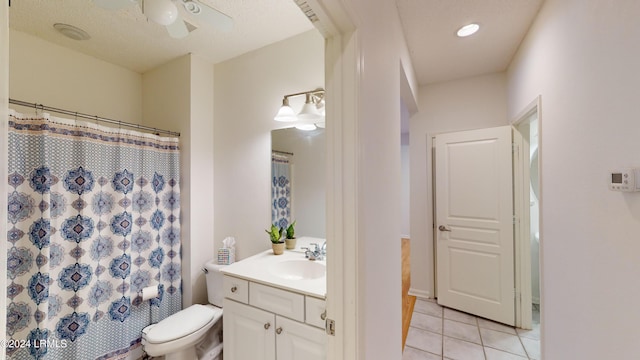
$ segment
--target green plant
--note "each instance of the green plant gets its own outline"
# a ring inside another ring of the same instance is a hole
[[[285,229],[283,228],[279,228],[276,226],[272,224],[270,230],[265,230],[269,235],[272,243],[282,243],[281,239],[285,231]]]
[[[286,238],[289,239],[294,239],[295,237],[295,231],[294,227],[296,223],[296,221],[293,221],[286,229]]]

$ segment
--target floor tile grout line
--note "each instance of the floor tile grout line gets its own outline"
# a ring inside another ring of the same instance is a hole
[[[518,333],[518,339],[519,341],[522,346],[523,350],[524,350],[527,357],[527,359],[531,359],[531,355],[530,357],[529,352],[525,346],[522,340],[522,339]]]
[[[422,349],[407,345],[405,348],[408,347],[414,349],[414,350],[430,354],[438,356],[438,354],[432,353],[434,352],[427,351]],[[443,355],[439,355],[442,359]]]
[[[480,326],[480,322],[478,318],[476,316],[476,323],[481,344],[483,353],[485,360],[487,359],[486,349],[484,343]]]

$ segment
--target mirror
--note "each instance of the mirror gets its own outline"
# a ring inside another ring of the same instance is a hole
[[[276,220],[274,215],[277,211],[276,216],[287,218],[287,222],[295,221],[296,237],[307,236],[321,238],[326,238],[326,184],[325,174],[326,166],[325,156],[326,152],[325,139],[325,131],[322,127],[311,131],[304,131],[293,128],[286,128],[271,131],[272,152],[272,220]],[[274,176],[282,181],[274,185],[273,180]],[[286,176],[288,166],[288,182],[280,176]]]

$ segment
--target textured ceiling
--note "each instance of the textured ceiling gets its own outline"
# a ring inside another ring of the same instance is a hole
[[[20,0],[11,2],[10,15],[10,28],[39,37],[43,39],[127,68],[142,73],[168,61],[188,53],[193,53],[216,63],[304,32],[313,28],[312,24],[292,0],[199,0],[234,18],[234,28],[232,32],[222,34],[209,24],[199,23],[197,19],[190,17],[179,6],[182,17],[198,28],[182,39],[171,39],[164,27],[147,20],[141,11],[140,7],[134,4],[123,9],[112,11],[98,7],[90,0]],[[65,23],[81,28],[90,34],[92,39],[84,41],[74,41],[63,36],[51,27],[55,23]]]
[[[543,0],[396,0],[405,35],[419,84],[423,85],[506,70],[518,47],[538,12]],[[459,27],[473,22],[480,24],[480,31],[474,35],[466,38],[458,38],[455,33]]]
[[[168,61],[188,53],[196,54],[216,63],[312,29],[313,26],[293,0],[198,0],[211,6],[234,18],[234,30],[229,33],[221,33],[209,24],[199,22],[180,9],[183,18],[198,28],[183,39],[171,39],[164,27],[148,21],[136,4],[114,12],[96,6],[92,0],[20,0],[12,2],[10,10],[10,25],[12,29],[35,35],[46,40],[142,73]],[[506,69],[544,0],[395,0],[397,5],[418,81],[422,85],[501,71]],[[86,41],[75,41],[64,37],[51,27],[58,22],[66,23],[85,29],[93,38]],[[468,38],[458,39],[454,33],[459,27],[470,22],[477,22],[482,26],[478,33]]]

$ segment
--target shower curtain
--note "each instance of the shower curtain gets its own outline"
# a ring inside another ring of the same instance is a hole
[[[157,321],[181,309],[179,152],[177,139],[106,127],[90,123],[44,116],[29,116],[13,113],[9,117],[8,218],[7,359],[94,359],[125,358],[140,351],[141,330],[150,323]],[[159,296],[143,302],[140,293],[143,288],[158,285]]]
[[[287,228],[291,221],[291,166],[289,158],[286,156],[273,153],[272,156],[272,179],[271,183],[272,191],[272,224],[278,227]]]

